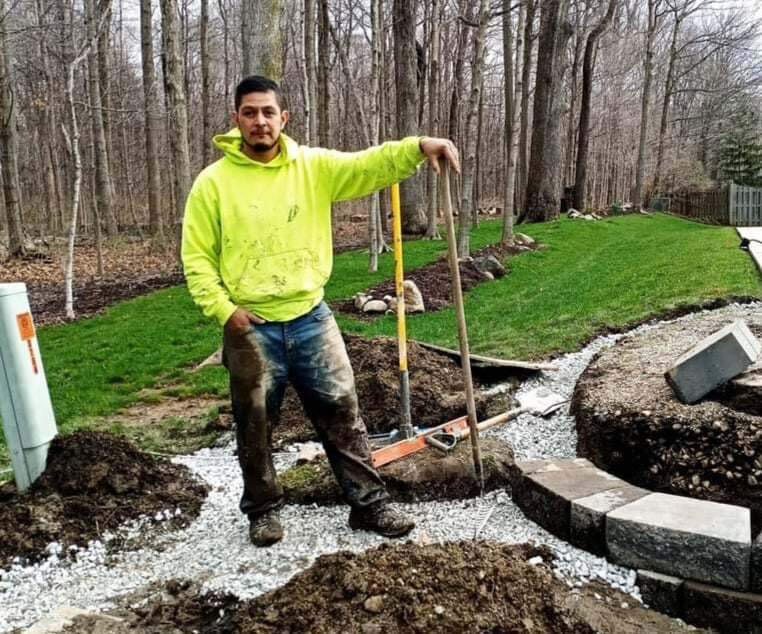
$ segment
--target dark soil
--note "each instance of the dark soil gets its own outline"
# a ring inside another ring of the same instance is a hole
[[[370,433],[386,432],[398,428],[400,419],[399,408],[399,374],[397,344],[395,339],[383,337],[368,339],[362,337],[343,334],[354,372],[361,414]],[[411,417],[414,426],[423,427],[435,426],[466,414],[463,379],[460,365],[447,357],[429,350],[413,342],[408,342],[408,356],[411,402]],[[281,419],[274,431],[274,444],[281,445],[318,438],[306,418],[295,390],[288,388],[281,412]],[[477,392],[481,382],[475,378],[477,416],[480,420],[508,408],[505,400],[493,397],[488,399]]]
[[[634,337],[629,337],[597,356],[581,376],[576,387],[572,403],[579,438],[578,452],[599,466],[636,485],[655,490],[751,507],[754,525],[759,526],[762,509],[762,418],[730,388],[717,390],[692,406],[680,403],[663,376],[677,357],[702,339],[730,322],[732,318],[715,315],[704,315],[688,322],[668,324]],[[745,320],[756,336],[762,336],[762,316]]]
[[[431,447],[378,469],[393,500],[404,502],[416,502],[468,498],[480,495],[479,484],[474,474],[470,441],[465,439],[447,456]],[[285,491],[286,501],[290,503],[329,505],[342,503],[341,492],[325,458],[312,463],[296,466],[283,473],[280,479]],[[514,463],[512,447],[491,437],[481,437],[480,443],[484,473],[485,492],[509,486],[509,468]]]
[[[156,590],[152,601],[119,615],[125,620],[108,631],[236,633],[361,633],[365,634],[479,632],[527,634],[632,634],[685,632],[683,625],[655,612],[632,606],[632,598],[599,585],[572,591],[544,565],[531,566],[527,561],[538,554],[547,562],[551,557],[547,548],[528,545],[510,546],[481,542],[466,542],[421,546],[409,543],[387,545],[359,554],[343,552],[319,557],[309,569],[295,576],[283,587],[243,603],[230,595],[200,594],[197,586],[189,582],[171,581]],[[78,620],[69,631],[95,634],[98,617]]]
[[[422,294],[426,312],[434,312],[452,305],[452,284],[448,258],[444,256],[436,261],[405,273],[405,278],[414,282]],[[487,277],[474,266],[473,262],[460,262],[461,289],[465,292],[479,284],[488,281]],[[489,255],[493,255],[503,263],[507,257],[531,249],[525,246],[512,246],[492,245],[472,254],[473,257]],[[353,298],[332,303],[333,307],[337,311],[352,315],[357,318],[371,320],[379,316],[377,313],[363,313],[356,309]],[[374,298],[381,299],[387,295],[394,297],[396,293],[394,279],[379,283],[365,291]]]
[[[19,495],[10,483],[0,489],[0,568],[7,567],[16,556],[29,562],[41,559],[49,542],[59,542],[65,549],[71,545],[85,546],[89,540],[98,538],[104,531],[114,530],[124,521],[166,510],[182,509],[182,514],[177,519],[181,526],[196,517],[208,490],[194,478],[186,467],[143,453],[124,439],[110,434],[80,431],[70,435],[56,437],[50,447],[46,470],[25,495]]]
[[[149,293],[153,291],[178,285],[184,283],[184,276],[180,271],[156,274],[146,277],[134,276],[108,280],[92,280],[75,284],[73,291],[75,309],[78,320],[98,314],[111,304]],[[63,284],[27,282],[30,306],[37,325],[46,325],[68,321],[65,317],[65,302]]]

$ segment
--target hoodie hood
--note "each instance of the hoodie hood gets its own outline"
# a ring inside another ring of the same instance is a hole
[[[280,147],[280,151],[276,157],[268,163],[261,163],[253,160],[244,153],[241,148],[242,140],[240,131],[237,127],[224,134],[214,136],[213,141],[216,148],[223,152],[226,157],[235,163],[242,164],[255,165],[267,168],[279,167],[295,160],[298,152],[298,146],[297,142],[281,132],[278,141]]]

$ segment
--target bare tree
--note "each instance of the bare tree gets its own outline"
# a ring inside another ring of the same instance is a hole
[[[91,106],[90,119],[92,129],[95,172],[95,203],[99,217],[105,220],[107,236],[112,237],[117,236],[118,228],[113,206],[113,194],[109,169],[107,144],[104,125],[99,66],[98,48],[94,46],[90,50],[88,58],[88,77],[89,97]],[[87,38],[94,41],[96,25],[103,20],[108,20],[111,11],[110,0],[102,2],[94,0],[85,0]]]
[[[317,77],[318,81],[317,104],[318,110],[317,114],[318,120],[318,143],[322,146],[328,146],[330,142],[330,112],[331,102],[329,90],[330,46],[329,21],[328,0],[318,0],[318,40],[319,60]]]
[[[0,161],[5,207],[5,213],[8,229],[8,239],[9,255],[14,256],[24,255],[24,244],[22,228],[18,174],[14,167],[18,149],[16,134],[16,95],[13,88],[14,84],[8,43],[7,24],[8,14],[6,13],[5,0],[0,0]]]
[[[440,32],[442,16],[442,7],[439,0],[431,0],[430,7],[432,18],[430,41],[429,86],[429,133],[433,136],[439,136],[439,105],[440,97],[439,93],[440,81]],[[427,221],[425,237],[431,239],[441,239],[437,226],[438,197],[437,176],[433,169],[427,171],[427,190],[429,194],[428,200]]]
[[[173,161],[175,207],[174,218],[177,246],[179,255],[181,224],[184,212],[185,200],[191,185],[191,177],[188,132],[188,122],[187,105],[183,79],[184,75],[182,59],[180,54],[179,29],[176,0],[160,0],[162,20],[162,53],[164,57],[164,80],[171,128],[169,132],[170,145]]]
[[[522,54],[521,95],[521,107],[518,152],[517,174],[518,204],[522,214],[525,214],[527,179],[528,181],[528,150],[530,133],[529,120],[531,86],[530,84],[532,68],[532,53],[534,41],[533,30],[536,5],[534,0],[526,0],[523,4],[526,8],[526,13]]]
[[[394,53],[397,103],[397,133],[400,137],[418,134],[418,75],[416,42],[415,33],[416,28],[417,0],[394,0],[393,11]],[[403,232],[410,234],[424,234],[426,227],[426,220],[423,203],[421,175],[416,175],[401,183],[400,190]]]
[[[609,0],[607,11],[603,17],[593,29],[587,39],[585,46],[583,65],[582,91],[578,132],[578,142],[574,191],[574,206],[579,210],[585,210],[586,204],[587,163],[588,158],[590,127],[590,107],[593,77],[593,58],[598,39],[610,24],[613,19],[618,0]]]
[[[200,44],[201,88],[202,120],[201,149],[202,165],[206,166],[209,162],[211,157],[211,145],[210,94],[210,85],[211,79],[209,65],[208,36],[209,14],[209,0],[201,0],[200,33],[199,31]]]
[[[561,103],[560,86],[563,78],[565,46],[571,34],[571,28],[566,19],[568,0],[547,0],[541,6],[541,23],[537,57],[544,62],[538,65],[533,112],[534,116],[526,203],[527,218],[536,221],[545,221],[557,217],[559,212],[560,178],[560,115]]]
[[[157,85],[154,64],[154,53],[152,35],[152,11],[151,0],[141,0],[140,12],[141,32],[142,79],[143,93],[144,115],[144,134],[146,153],[146,162],[147,192],[150,232],[163,240],[163,216],[161,207],[160,190],[161,189],[158,148],[159,142],[159,133],[157,128],[158,106]]]
[[[315,0],[304,0],[304,31],[303,35],[304,49],[304,71],[306,76],[305,97],[305,118],[308,132],[306,136],[307,143],[311,145],[317,145],[317,115],[316,111],[317,101],[317,71],[315,57],[315,41],[316,23]]]
[[[463,182],[458,229],[458,256],[464,257],[470,254],[470,230],[472,222],[472,208],[475,202],[473,198],[474,192],[474,176],[477,148],[477,136],[474,124],[477,118],[482,90],[482,78],[484,66],[485,37],[490,15],[487,0],[479,0],[478,26],[474,34],[473,53],[471,68],[471,78],[472,82],[465,126],[464,145],[465,153],[463,165]]]
[[[515,183],[516,143],[515,137],[516,111],[514,78],[513,35],[511,0],[503,0],[502,10],[503,60],[504,84],[505,119],[504,138],[506,158],[507,162],[505,176],[505,183],[503,201],[503,228],[501,238],[502,244],[512,244],[513,238]],[[517,32],[521,32],[524,13],[524,7],[522,3]]]
[[[649,115],[651,92],[651,87],[653,76],[654,40],[663,18],[662,5],[662,0],[648,0],[645,40],[645,52],[643,60],[643,80],[641,97],[640,130],[635,178],[635,182],[632,191],[632,204],[637,208],[641,208],[645,167],[646,140],[649,122]]]
[[[242,72],[244,76],[255,74],[263,75],[279,82],[283,76],[283,65],[280,20],[282,9],[282,0],[241,0],[242,67]]]

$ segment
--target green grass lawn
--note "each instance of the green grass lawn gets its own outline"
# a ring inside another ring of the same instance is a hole
[[[621,327],[678,306],[733,295],[762,296],[761,281],[748,255],[738,249],[738,239],[733,229],[701,225],[665,215],[633,215],[596,222],[562,220],[557,222],[523,226],[519,229],[548,246],[542,250],[513,257],[509,262],[510,274],[502,279],[480,285],[465,296],[471,345],[474,351],[513,358],[536,359],[576,348],[593,334],[607,327]],[[163,290],[113,306],[102,315],[74,323],[40,328],[39,339],[57,420],[63,432],[90,423],[92,418],[109,414],[139,399],[141,389],[158,387],[171,394],[226,393],[226,371],[217,367],[190,374],[188,370],[218,347],[219,327],[205,319],[182,287]],[[328,301],[346,297],[393,275],[392,254],[382,255],[378,274],[367,274],[367,255],[361,251],[337,255],[333,277],[325,292]],[[454,347],[457,343],[453,309],[409,317],[408,337]],[[407,271],[429,262],[445,253],[445,242],[419,241],[405,243],[405,266]],[[395,335],[395,318],[389,315],[369,324],[340,315],[339,322],[345,331],[369,335]],[[484,222],[473,232],[473,250],[500,239],[500,222]]]

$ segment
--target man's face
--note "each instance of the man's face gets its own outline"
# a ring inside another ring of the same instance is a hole
[[[238,111],[233,114],[234,121],[241,133],[244,143],[252,150],[257,153],[264,153],[276,146],[282,129],[288,121],[288,112],[280,109],[275,93],[271,91],[265,92],[253,92],[243,95]]]

